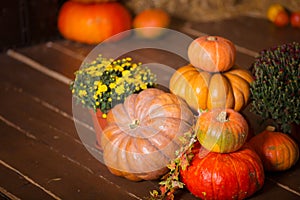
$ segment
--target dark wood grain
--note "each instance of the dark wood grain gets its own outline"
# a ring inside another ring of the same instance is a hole
[[[3,53],[0,57],[0,65],[1,69],[0,84],[1,107],[0,112],[0,130],[1,134],[0,147],[0,187],[19,198],[24,199],[55,199],[56,197],[64,199],[144,199],[149,196],[149,191],[159,188],[159,180],[134,182],[112,175],[103,163],[98,160],[101,156],[95,145],[95,136],[93,131],[90,117],[87,110],[72,104],[72,97],[68,83],[60,81],[55,77],[36,69]],[[242,17],[237,19],[206,23],[196,23],[180,21],[172,27],[194,38],[198,33],[217,34],[229,38],[238,46],[250,50],[250,53],[238,51],[236,64],[249,68],[254,59],[253,53],[257,53],[259,50],[273,45],[300,39],[297,31],[291,28],[283,29],[275,29],[267,20]],[[74,79],[74,73],[80,66],[85,57],[94,49],[96,45],[87,45],[65,40],[57,40],[28,47],[15,49],[14,51],[29,58],[43,67],[57,73],[70,80]],[[300,194],[300,167],[299,161],[296,166],[284,172],[268,173],[264,187],[249,199],[299,199]],[[129,56],[146,64],[151,63],[163,64],[166,68],[157,68],[157,74],[169,67],[174,70],[188,63],[188,60],[167,51],[156,49],[147,48],[128,52],[121,56]],[[259,117],[250,112],[250,105],[243,112],[255,133],[261,132],[266,124],[259,124]],[[186,190],[177,192],[176,199],[192,200],[196,198]],[[107,53],[119,50],[121,42],[106,46]],[[189,31],[183,27],[189,25]],[[75,123],[74,118],[81,121]]]

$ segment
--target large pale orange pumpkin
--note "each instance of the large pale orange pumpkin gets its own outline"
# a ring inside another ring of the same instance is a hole
[[[233,43],[229,40],[219,36],[202,36],[192,41],[188,48],[188,56],[191,64],[200,69],[210,72],[221,72],[229,70],[233,66],[235,62],[236,56],[236,49]]]
[[[298,161],[299,157],[299,148],[296,142],[290,137],[286,134],[272,130],[268,127],[267,129],[250,139],[249,143],[256,151],[260,157],[263,162],[264,168],[267,171],[281,171],[286,170],[292,167]]]
[[[186,132],[190,130],[193,122],[193,114],[186,103],[175,95],[170,93],[166,93],[161,90],[152,88],[144,90],[138,94],[133,94],[126,98],[125,103],[116,105],[108,114],[107,119],[108,124],[103,133],[101,141],[101,146],[103,150],[103,156],[105,164],[113,174],[124,177],[130,180],[136,181],[144,179],[147,180],[157,179],[167,171],[166,166],[175,155],[175,151],[180,147],[180,142],[179,138]]]
[[[203,110],[210,110],[214,108],[231,108],[235,110],[235,111],[239,111],[246,106],[249,100],[250,96],[250,83],[253,82],[253,78],[250,72],[237,66],[232,67],[230,70],[223,73],[211,73],[197,68],[190,64],[189,64],[178,69],[172,76],[170,80],[169,87],[171,92],[185,99],[191,108],[197,111],[202,109]]]
[[[213,152],[222,153],[229,153],[237,150],[243,146],[246,141],[248,134],[249,127],[247,122],[243,116],[238,112],[231,109],[214,109],[207,112],[202,113],[199,117],[196,124],[196,132],[198,140],[203,147]]]
[[[131,16],[128,10],[121,4],[117,2],[100,3],[86,4],[70,1],[64,3],[59,12],[58,19],[58,29],[62,36],[68,39],[84,43],[92,44],[96,44],[105,40],[109,38],[114,35],[127,30],[131,28]]]

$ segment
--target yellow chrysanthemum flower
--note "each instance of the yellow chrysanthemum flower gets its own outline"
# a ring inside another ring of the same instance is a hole
[[[123,94],[125,91],[124,85],[119,85],[119,86],[115,88],[115,92],[119,95]]]
[[[143,82],[140,86],[140,87],[142,90],[147,89],[147,85],[144,83]]]
[[[99,83],[97,93],[99,94],[107,91],[108,89],[106,85],[100,84]]]
[[[84,90],[79,90],[78,96],[79,95],[81,97],[88,95],[86,94],[88,93]]]
[[[126,78],[127,77],[130,75],[130,71],[129,70],[125,70],[122,72],[122,76]]]
[[[114,89],[116,87],[116,83],[110,83],[109,86],[109,88]]]

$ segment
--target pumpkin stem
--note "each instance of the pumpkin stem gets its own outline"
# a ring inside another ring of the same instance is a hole
[[[129,125],[130,129],[135,129],[139,124],[139,120],[138,119],[134,119],[136,120],[132,120],[134,121],[130,124]]]
[[[207,39],[209,41],[217,41],[217,37],[213,36],[208,36]]]
[[[219,122],[224,122],[228,121],[227,115],[226,111],[221,111],[216,118]]]
[[[276,131],[275,130],[275,127],[274,126],[270,126],[270,125],[266,127],[265,130],[272,132]]]

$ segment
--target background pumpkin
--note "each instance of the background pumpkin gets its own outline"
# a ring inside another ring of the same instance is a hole
[[[109,2],[113,2],[118,0],[71,0],[71,1],[83,3],[98,3]]]
[[[231,108],[235,110],[235,111],[239,111],[246,106],[249,100],[250,96],[250,83],[254,81],[250,72],[237,66],[232,67],[232,69],[223,73],[210,73],[206,71],[195,68],[193,65],[189,64],[178,69],[172,76],[170,80],[169,87],[171,92],[181,97],[186,100],[190,107],[196,111],[200,109],[204,110],[209,109],[210,110],[214,108]]]
[[[225,154],[210,152],[198,146],[198,148],[194,149],[194,156],[189,166],[185,170],[181,170],[181,179],[189,191],[196,196],[202,199],[244,199],[250,196],[260,189],[261,189],[264,183],[264,173],[262,164],[260,159],[253,149],[249,148],[248,146],[244,146],[239,150],[231,153]]]
[[[188,48],[188,56],[191,64],[196,67],[209,72],[221,72],[229,70],[233,66],[235,62],[236,56],[236,50],[234,45],[231,41],[219,36],[202,36],[192,41]]]
[[[197,121],[195,131],[197,135],[198,140],[203,147],[213,152],[223,153],[227,153],[235,151],[242,147],[246,141],[248,134],[248,126],[247,122],[241,114],[231,109],[214,109],[207,112],[202,113],[199,117]]]
[[[298,161],[299,157],[299,148],[296,142],[286,134],[279,132],[275,132],[269,129],[267,129],[262,132],[256,135],[250,139],[249,143],[256,151],[260,157],[263,162],[264,168],[267,171],[281,171],[286,170],[293,166]]]
[[[124,6],[117,2],[100,3],[86,4],[70,1],[66,1],[62,6],[59,12],[58,17],[58,29],[62,36],[68,39],[84,43],[92,44],[96,44],[105,40],[109,38],[114,35],[127,30],[131,28],[131,16],[128,10]]]
[[[168,28],[170,24],[171,19],[168,13],[163,10],[159,9],[147,9],[137,14],[133,20],[133,25],[135,32],[138,36],[143,38],[154,39],[159,37],[163,35],[165,31],[164,28]]]
[[[167,171],[166,166],[175,155],[175,151],[179,148],[181,143],[178,138],[191,128],[193,121],[193,114],[186,103],[175,95],[170,93],[166,93],[158,89],[147,89],[137,94],[133,94],[126,98],[124,104],[118,104],[108,113],[107,120],[108,124],[103,133],[101,144],[103,151],[104,162],[112,173],[119,176],[123,176],[128,179],[136,181],[144,179],[147,180],[157,179]]]

